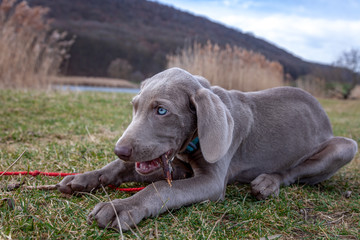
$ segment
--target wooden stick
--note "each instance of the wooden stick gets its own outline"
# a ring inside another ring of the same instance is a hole
[[[56,185],[42,185],[32,186],[28,186],[22,185],[25,183],[16,183],[14,184],[10,184],[2,188],[6,189],[8,191],[12,191],[18,188],[30,190],[57,190]]]
[[[36,186],[24,186],[20,187],[23,189],[34,190],[57,190],[56,185],[38,185]]]

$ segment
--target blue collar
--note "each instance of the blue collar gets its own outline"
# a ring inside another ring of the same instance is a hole
[[[197,150],[198,150],[200,146],[199,145],[199,138],[197,137],[192,141],[190,142],[183,153],[189,154],[193,153]]]

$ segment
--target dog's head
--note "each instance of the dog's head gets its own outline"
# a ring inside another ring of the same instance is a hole
[[[161,167],[161,157],[165,155],[170,156],[183,152],[190,141],[198,135],[203,156],[209,162],[215,162],[225,155],[232,141],[233,121],[229,111],[217,95],[211,91],[209,82],[205,79],[201,77],[192,75],[184,70],[177,68],[172,68],[156,75],[144,81],[141,85],[140,93],[134,97],[132,101],[133,107],[133,118],[131,123],[116,144],[115,149],[115,153],[123,160],[132,162],[136,162],[136,170],[142,174],[149,174]]]

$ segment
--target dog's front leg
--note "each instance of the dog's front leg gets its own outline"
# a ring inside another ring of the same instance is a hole
[[[88,219],[89,225],[95,220],[99,227],[127,230],[137,224],[143,219],[148,217],[155,216],[166,211],[168,209],[176,209],[189,204],[200,202],[206,200],[211,200],[215,201],[224,197],[224,178],[217,174],[209,174],[205,175],[199,175],[192,178],[173,181],[171,188],[166,181],[159,181],[151,184],[141,191],[129,198],[123,199],[118,199],[111,202],[101,203],[97,204],[92,212],[89,214]]]
[[[82,173],[84,174],[73,175],[65,177],[57,186],[58,190],[62,192],[62,193],[71,194],[78,192],[89,192],[100,187],[101,185],[105,186],[110,185],[118,186],[123,183],[130,182],[145,182],[149,183],[161,180],[165,178],[161,170],[148,175],[140,175],[135,169],[135,164],[130,162],[126,162],[119,159],[110,163],[104,167],[98,170]],[[182,162],[176,158],[173,162],[173,179],[179,179],[191,177],[193,173],[190,167],[186,164]]]
[[[134,181],[141,180],[139,175],[135,173],[134,163],[127,163],[119,159],[110,163],[104,167],[98,170],[88,172],[81,174],[68,176],[64,178],[61,182],[57,184],[57,187],[60,192],[68,194],[72,194],[76,192],[89,192],[100,187],[101,185],[106,186],[111,184],[117,186],[124,182]]]

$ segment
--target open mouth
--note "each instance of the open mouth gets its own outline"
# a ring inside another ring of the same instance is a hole
[[[162,166],[165,177],[165,178],[171,187],[172,175],[172,168],[171,163],[174,157],[173,158],[172,150],[168,151],[157,158],[149,161],[141,162],[136,162],[135,165],[136,171],[143,175],[149,174],[161,168]]]
[[[151,173],[155,171],[161,167],[161,159],[160,157],[149,161],[141,162],[136,162],[136,171],[142,174],[147,174]]]

